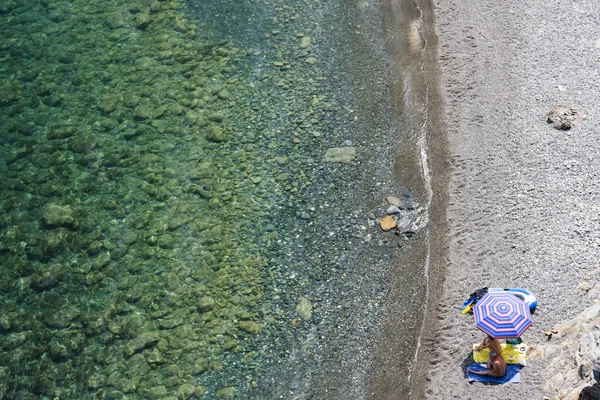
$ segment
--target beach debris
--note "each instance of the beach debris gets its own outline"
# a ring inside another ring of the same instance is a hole
[[[556,107],[552,107],[549,112],[547,118],[547,122],[553,125],[554,128],[558,130],[569,130],[576,125],[577,125],[583,120],[585,116],[580,111],[576,109],[571,107],[558,106]]]
[[[388,215],[381,219],[380,224],[382,230],[387,231],[391,230],[397,226],[397,221],[390,215]]]
[[[544,332],[544,333],[548,338],[548,340],[550,340],[553,334],[558,334],[558,330],[555,328],[553,328],[549,330]]]

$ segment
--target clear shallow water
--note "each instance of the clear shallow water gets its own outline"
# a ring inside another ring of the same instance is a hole
[[[400,248],[410,252],[410,239],[382,235],[376,225],[386,195],[404,193],[394,174],[393,141],[398,139],[385,104],[385,68],[376,44],[353,42],[360,37],[356,16],[334,20],[357,28],[336,31],[331,23],[340,5],[320,6],[317,2],[189,3],[185,6],[172,1],[7,1],[1,6],[0,149],[2,228],[0,236],[2,307],[0,317],[0,394],[7,398],[278,398],[316,398],[323,393],[362,393],[368,379],[369,360],[391,264]],[[326,162],[323,157],[329,147],[357,148],[353,163]],[[351,68],[355,63],[373,72],[368,79]]]

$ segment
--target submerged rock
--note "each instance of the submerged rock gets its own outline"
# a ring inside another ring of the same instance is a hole
[[[206,296],[202,298],[201,298],[198,304],[198,308],[202,311],[205,312],[209,311],[213,309],[215,305],[215,300],[210,297]]]
[[[300,46],[301,48],[305,48],[309,47],[309,46],[311,42],[311,38],[309,36],[305,36],[301,38]]]
[[[310,301],[306,298],[302,297],[299,302],[299,303],[296,308],[296,310],[302,319],[306,320],[310,320],[312,316],[312,305]]]
[[[236,388],[234,387],[227,387],[222,389],[221,389],[217,392],[217,396],[221,397],[222,398],[228,398],[232,396],[236,391]]]
[[[29,287],[35,291],[39,292],[47,290],[57,285],[62,280],[64,275],[61,265],[54,265],[36,272],[31,281]]]
[[[207,129],[207,138],[209,141],[218,143],[223,142],[227,140],[227,136],[224,131],[224,129],[220,126],[215,124],[211,124]]]
[[[346,147],[329,148],[326,152],[324,158],[325,162],[350,163],[352,162],[356,155],[356,148],[352,146]]]
[[[240,321],[238,325],[240,329],[248,333],[254,334],[258,334],[262,330],[262,326],[259,324],[253,321]]]
[[[131,355],[145,348],[150,347],[154,345],[158,342],[160,337],[157,332],[144,332],[136,337],[136,338],[128,342],[126,348],[127,355]]]
[[[73,216],[73,210],[70,205],[62,206],[53,203],[49,203],[44,209],[43,213],[43,217],[44,223],[48,226],[65,226],[76,227],[77,223]]]

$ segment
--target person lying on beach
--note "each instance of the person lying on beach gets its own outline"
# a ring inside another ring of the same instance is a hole
[[[497,377],[501,377],[505,375],[506,371],[506,362],[502,356],[498,353],[491,349],[489,353],[489,358],[486,371],[477,371],[469,369],[468,372],[479,375],[487,375]]]
[[[500,342],[496,339],[488,335],[483,341],[480,345],[475,348],[475,351],[480,351],[486,348],[490,348],[490,352],[492,350],[498,354],[501,354],[501,347]]]

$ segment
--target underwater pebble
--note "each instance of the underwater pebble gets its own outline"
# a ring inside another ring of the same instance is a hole
[[[206,296],[202,298],[201,298],[198,303],[198,307],[200,310],[205,312],[213,309],[215,305],[215,302],[213,298]]]
[[[234,387],[225,387],[227,388],[223,388],[218,391],[217,392],[217,396],[222,398],[226,398],[230,397],[236,392],[236,388]]]
[[[296,310],[302,319],[306,320],[310,320],[312,316],[312,305],[310,301],[306,298],[302,297],[299,302],[296,308]]]

